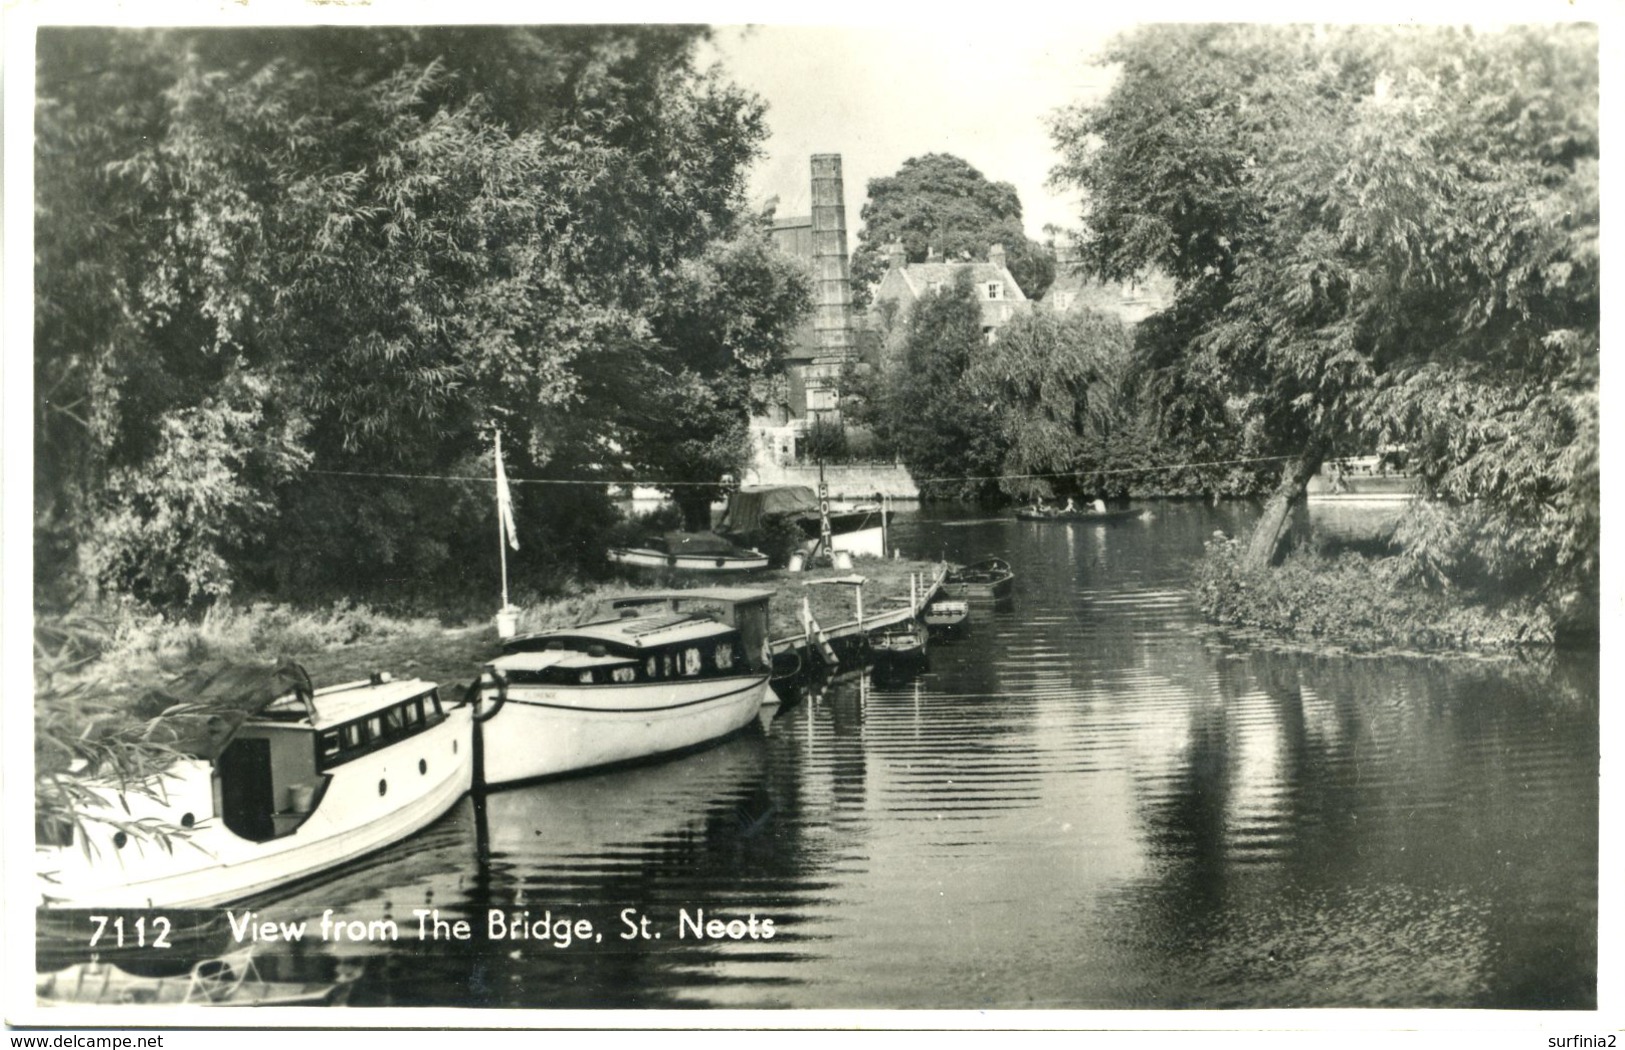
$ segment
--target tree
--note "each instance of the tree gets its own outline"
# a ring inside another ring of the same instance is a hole
[[[1108,445],[1130,422],[1119,384],[1131,351],[1128,332],[1117,318],[1085,311],[1066,316],[1038,311],[1021,314],[999,330],[997,339],[973,360],[964,377],[965,388],[978,400],[991,404],[1004,448],[1000,485],[1004,492],[1019,499],[1054,497],[1058,488],[1074,496],[1084,491],[1079,478],[1045,476],[1076,474],[1103,470],[1111,460]]]
[[[1146,28],[1121,39],[1107,58],[1123,64],[1122,76],[1103,104],[1066,111],[1056,121],[1057,181],[1083,190],[1090,201],[1085,256],[1096,274],[1121,279],[1157,265],[1177,280],[1176,323],[1164,327],[1185,339],[1171,367],[1238,407],[1265,450],[1291,459],[1249,547],[1255,564],[1275,553],[1290,505],[1328,452],[1388,442],[1412,445],[1416,464],[1435,489],[1484,517],[1480,539],[1518,557],[1487,557],[1492,564],[1530,558],[1545,571],[1572,579],[1595,571],[1595,410],[1597,339],[1597,59],[1595,29],[1579,26],[1497,32],[1203,26]]]
[[[163,601],[223,594],[248,569],[262,582],[292,580],[326,566],[346,578],[421,578],[465,565],[486,534],[464,519],[490,511],[478,492],[378,481],[377,475],[464,475],[488,467],[491,429],[502,427],[514,474],[619,479],[627,465],[677,468],[652,450],[721,441],[714,463],[734,455],[746,405],[728,375],[771,365],[799,302],[793,278],[771,268],[757,249],[712,250],[745,235],[744,173],[764,134],[761,102],[694,64],[697,27],[50,31],[40,33],[37,119],[36,351],[39,579],[50,589],[65,572]],[[520,516],[521,529],[572,529],[601,517],[603,496],[558,490]],[[170,469],[197,451],[209,469]],[[695,408],[691,394],[721,398]]]
[[[908,159],[894,176],[870,180],[861,216],[863,224],[850,262],[855,302],[868,303],[872,286],[885,275],[887,245],[901,239],[909,263],[926,261],[928,249],[934,249],[940,258],[957,259],[967,255],[984,261],[991,246],[1002,244],[1007,253],[1007,264],[1018,285],[1029,298],[1039,298],[1055,278],[1055,261],[1049,249],[1028,239],[1021,222],[1022,207],[1012,184],[992,181],[960,158],[946,154],[930,154]]]
[[[1002,434],[992,404],[978,399],[966,383],[966,375],[977,356],[987,350],[980,308],[969,273],[960,273],[954,287],[934,291],[917,302],[910,313],[900,357],[883,370],[869,386],[869,407],[863,421],[873,426],[880,440],[897,451],[918,484],[923,498],[989,499],[996,495],[1003,454]]]
[[[763,225],[743,229],[737,238],[712,245],[703,255],[683,263],[652,322],[655,342],[649,351],[658,381],[646,389],[646,397],[624,406],[636,414],[622,419],[628,462],[632,469],[675,482],[671,489],[690,529],[709,529],[709,504],[724,493],[718,484],[725,473],[740,477],[751,456],[748,421],[753,410],[752,390],[758,380],[783,373],[784,355],[798,324],[812,308],[812,279],[802,266],[773,248]]]

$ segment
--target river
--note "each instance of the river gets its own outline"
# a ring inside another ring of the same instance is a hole
[[[1591,1008],[1596,1006],[1599,718],[1596,655],[1526,664],[1278,652],[1205,629],[1183,586],[1212,532],[1248,528],[1251,509],[1152,503],[1150,520],[1106,526],[1038,524],[928,510],[902,518],[892,540],[914,554],[965,561],[1001,554],[1019,576],[1011,601],[978,607],[961,637],[933,641],[928,667],[914,676],[848,673],[791,697],[768,726],[677,761],[492,794],[364,865],[260,909],[268,918],[321,914],[397,920],[402,940],[341,948],[366,957],[352,1006],[1070,1009],[1325,1007]],[[419,940],[417,911],[445,922],[440,939]]]

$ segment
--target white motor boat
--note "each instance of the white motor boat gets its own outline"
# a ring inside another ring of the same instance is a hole
[[[769,557],[758,550],[739,547],[712,533],[693,533],[671,532],[659,537],[650,537],[642,546],[610,548],[607,555],[609,561],[631,567],[711,573],[744,572],[766,569],[769,563]]]
[[[168,709],[156,724],[174,729],[177,760],[139,785],[85,777],[75,786],[83,800],[72,828],[41,829],[35,861],[42,902],[51,907],[146,908],[214,905],[250,897],[388,846],[435,821],[469,790],[473,776],[471,710],[466,704],[443,706],[434,683],[417,679],[394,681],[383,675],[313,691],[302,669],[287,663],[273,670],[237,666],[194,672],[160,693],[157,706]]]
[[[495,786],[561,775],[688,750],[727,736],[752,723],[769,693],[768,604],[772,591],[741,588],[711,588],[631,596],[611,600],[606,617],[574,627],[517,637],[505,643],[503,654],[488,664],[481,678],[477,717],[482,725],[484,783]]]

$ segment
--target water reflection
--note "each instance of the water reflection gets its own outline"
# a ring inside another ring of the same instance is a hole
[[[478,931],[468,939],[323,946],[367,958],[353,1004],[536,1007],[1070,1008],[1355,1006],[1588,1008],[1596,1002],[1598,689],[1595,661],[1503,664],[1265,652],[1202,628],[1183,590],[1190,565],[1214,531],[1247,528],[1244,509],[1166,505],[1151,519],[1107,526],[919,519],[899,525],[893,542],[966,562],[995,553],[1013,563],[1019,584],[1007,603],[976,603],[970,629],[932,642],[929,665],[905,674],[847,673],[788,689],[777,717],[722,745],[669,763],[490,794],[386,853],[262,907],[277,916],[339,913],[408,920],[421,909]],[[756,935],[683,936],[679,917],[757,922]],[[542,924],[540,937],[489,937],[492,909],[508,923]]]

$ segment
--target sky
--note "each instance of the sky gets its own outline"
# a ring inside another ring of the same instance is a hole
[[[1115,74],[1092,59],[1123,25],[1045,25],[1040,32],[1023,19],[1016,26],[949,20],[950,26],[720,26],[707,57],[721,63],[734,82],[760,95],[768,103],[766,153],[753,170],[749,189],[754,202],[779,197],[778,215],[804,215],[810,212],[810,156],[818,152],[842,155],[849,245],[854,248],[869,179],[893,175],[907,158],[933,152],[956,154],[994,181],[1010,182],[1017,190],[1029,236],[1042,240],[1045,225],[1078,226],[1076,196],[1047,188],[1046,181],[1057,159],[1045,120],[1059,107],[1104,96]]]

